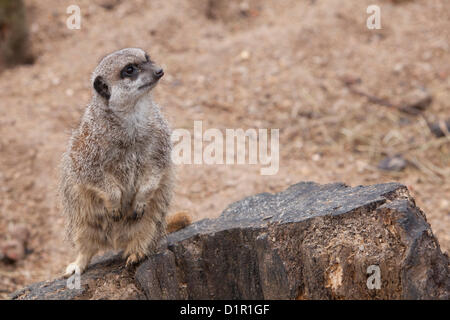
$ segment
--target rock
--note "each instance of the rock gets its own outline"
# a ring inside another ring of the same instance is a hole
[[[240,19],[247,18],[260,15],[259,14],[261,3],[257,1],[253,0],[249,1],[236,1],[214,0],[208,0],[203,3],[207,6],[204,7],[206,18],[213,20],[218,20],[222,21],[226,23]]]
[[[429,128],[432,133],[438,138],[446,136],[450,130],[450,119],[446,120],[448,121],[442,121],[444,120],[434,122],[432,123],[428,123]]]
[[[30,235],[28,229],[23,225],[17,225],[10,228],[9,239],[0,244],[0,260],[3,260],[7,262],[13,263],[18,261],[24,259],[27,253],[27,246],[28,240]]]
[[[11,228],[11,237],[21,242],[26,246],[27,243],[30,237],[30,233],[26,225],[22,224],[16,224],[18,225],[13,225]]]
[[[105,9],[110,10],[114,9],[116,6],[120,4],[121,0],[96,0],[95,2],[100,6]]]
[[[24,258],[26,253],[26,249],[23,243],[20,241],[16,239],[11,239],[13,240],[8,240],[1,244],[0,250],[1,254],[2,260],[5,260],[9,262],[16,262],[23,259]]]
[[[80,290],[68,289],[62,279],[32,285],[13,294],[12,299],[95,299],[99,298],[170,299],[448,299],[450,286],[448,264],[448,256],[442,253],[423,212],[417,208],[406,187],[395,183],[350,187],[340,183],[323,185],[308,182],[297,184],[278,194],[265,193],[246,198],[229,206],[219,218],[202,220],[168,236],[158,252],[146,260],[134,271],[126,271],[120,255],[109,255],[92,264],[82,277]],[[375,287],[379,279],[379,290]]]
[[[417,115],[421,113],[427,109],[431,105],[433,98],[429,92],[424,88],[419,88],[406,95],[405,100],[400,108],[400,111],[413,115]]]
[[[384,158],[379,162],[378,167],[379,169],[387,171],[400,171],[404,170],[408,163],[401,155],[395,155],[397,156],[387,157]]]
[[[26,20],[25,7],[22,0],[2,0],[0,3],[0,69],[14,66],[15,64],[29,63],[33,63],[33,57],[29,50],[28,30]]]
[[[74,278],[65,279],[61,277],[55,280],[36,283],[16,292],[11,295],[11,299],[42,300],[61,300],[84,299],[94,299],[98,300],[103,299],[129,299],[140,300],[145,298],[141,290],[137,289],[134,282],[132,272],[124,267],[124,261],[119,253],[109,253],[103,256],[95,258],[91,264],[88,271],[81,276],[80,288],[76,288]],[[75,284],[71,290],[67,284]]]

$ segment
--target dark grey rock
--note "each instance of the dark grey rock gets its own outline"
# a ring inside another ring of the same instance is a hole
[[[448,256],[443,254],[422,212],[417,208],[406,187],[396,183],[351,187],[339,183],[324,185],[307,182],[296,184],[277,194],[265,193],[246,198],[229,206],[219,218],[202,220],[168,236],[157,253],[147,259],[134,271],[125,270],[120,255],[112,255],[92,265],[82,277],[83,288],[78,292],[66,288],[60,280],[32,285],[14,294],[13,299],[95,299],[99,298],[166,299],[449,299],[449,285]],[[367,268],[372,265],[380,267],[381,289],[369,289]]]
[[[132,272],[124,267],[125,262],[120,253],[114,253],[112,252],[100,257],[95,257],[88,269],[81,277],[81,285],[79,289],[71,289],[67,286],[68,280],[61,277],[55,280],[36,283],[17,291],[11,295],[11,299],[42,300],[67,300],[90,299],[145,299],[144,295],[136,286],[133,279],[134,277]]]

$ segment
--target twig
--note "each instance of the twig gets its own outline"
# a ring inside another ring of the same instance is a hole
[[[385,99],[380,98],[369,94],[360,90],[353,88],[354,82],[348,81],[343,81],[345,86],[349,88],[352,93],[362,96],[368,99],[369,102],[383,106],[399,110],[400,111],[412,115],[417,115],[421,113],[432,101],[432,97],[428,96],[415,102],[411,104],[405,105],[396,105]]]

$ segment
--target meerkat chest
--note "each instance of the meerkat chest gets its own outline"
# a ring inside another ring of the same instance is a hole
[[[151,170],[152,164],[154,161],[155,146],[161,145],[159,144],[160,137],[155,133],[159,132],[158,125],[155,121],[158,117],[158,111],[148,98],[146,98],[138,101],[134,107],[132,112],[127,113],[122,119],[122,130],[116,135],[121,137],[120,140],[121,150],[115,156],[116,171],[120,177],[116,177],[121,180],[125,189],[132,191],[139,188],[140,177],[145,176],[147,171]]]
[[[113,162],[113,169],[115,173],[116,177],[122,184],[125,189],[133,190],[136,184],[137,179],[142,173],[147,165],[145,156],[147,153],[145,146],[140,145],[138,149],[136,146],[130,146],[125,150],[119,154],[116,155],[116,158]]]

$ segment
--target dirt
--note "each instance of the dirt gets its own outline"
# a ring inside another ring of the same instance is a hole
[[[450,2],[437,0],[421,1],[380,1],[382,30],[370,30],[366,28],[367,8],[373,1],[265,0],[241,1],[209,0],[101,1],[31,0],[26,2],[34,64],[6,69],[0,75],[0,242],[14,238],[15,225],[26,226],[30,234],[25,258],[13,264],[0,263],[0,297],[6,298],[9,293],[27,284],[56,277],[74,257],[74,252],[64,239],[63,224],[57,197],[58,165],[71,131],[77,125],[91,94],[90,74],[102,56],[123,47],[142,47],[164,68],[166,74],[154,92],[154,99],[158,102],[174,128],[185,128],[192,131],[194,120],[203,120],[203,128],[280,128],[280,169],[275,176],[261,176],[259,165],[177,165],[178,182],[171,214],[186,210],[195,220],[217,216],[232,202],[257,192],[277,192],[298,181],[334,182],[338,181],[353,185],[398,181],[407,185],[418,204],[424,210],[444,252],[450,249],[450,138],[435,138],[426,122],[450,118]],[[404,113],[401,109],[412,93],[424,87],[433,101],[418,114]],[[384,157],[400,154],[409,163],[403,171],[381,171],[377,165]],[[81,30],[71,30],[66,27],[67,6],[78,4],[82,12]],[[389,102],[388,106],[356,93],[352,88]]]

